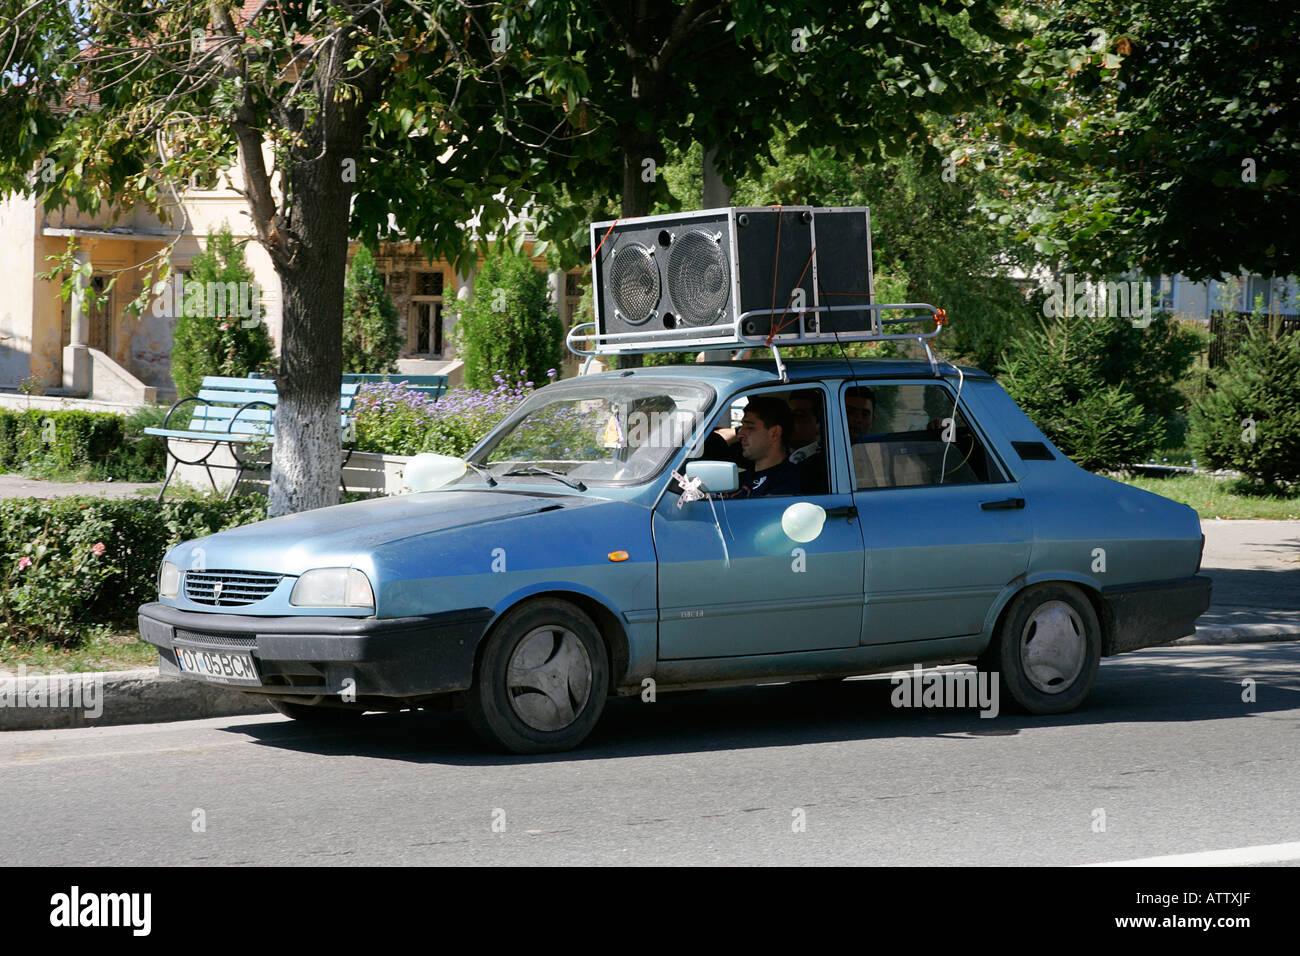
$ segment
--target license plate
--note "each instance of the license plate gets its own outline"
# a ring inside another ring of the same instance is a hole
[[[194,677],[221,683],[247,685],[261,685],[251,654],[176,646],[175,650],[176,658],[181,671]]]

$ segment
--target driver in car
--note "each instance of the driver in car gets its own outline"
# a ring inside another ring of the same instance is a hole
[[[752,468],[743,475],[738,490],[722,497],[731,498],[749,498],[767,496],[797,495],[802,493],[802,475],[800,467],[788,460],[788,438],[793,432],[793,418],[789,406],[780,398],[768,395],[752,397],[746,406],[738,434],[743,457],[752,463]]]

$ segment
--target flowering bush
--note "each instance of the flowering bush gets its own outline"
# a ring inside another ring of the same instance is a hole
[[[266,501],[259,495],[224,501],[105,500],[78,496],[48,501],[33,499],[0,499],[0,642],[43,640],[71,646],[94,625],[134,626],[139,605],[156,599],[156,574],[164,552],[173,544],[266,517]]]
[[[36,637],[63,643],[76,635],[78,623],[87,617],[87,604],[93,602],[108,580],[122,570],[106,553],[108,548],[101,540],[89,545],[86,540],[105,530],[101,519],[68,526],[49,517],[37,534],[23,544],[21,557],[6,561],[0,605],[7,638],[28,639]]]
[[[401,382],[368,383],[361,386],[354,403],[356,450],[396,455],[412,455],[429,452],[462,457],[534,390],[533,381],[517,380],[511,384],[499,371],[493,378],[497,385],[491,389],[460,388],[451,390],[436,400],[423,393],[410,390]],[[551,368],[546,375],[553,380],[557,373]]]

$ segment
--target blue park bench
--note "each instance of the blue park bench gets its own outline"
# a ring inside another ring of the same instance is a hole
[[[172,460],[157,500],[161,501],[178,464],[203,465],[215,492],[212,468],[236,469],[237,474],[225,498],[229,501],[246,469],[264,466],[263,453],[274,442],[274,414],[279,397],[274,380],[209,376],[203,379],[197,396],[181,399],[171,407],[162,426],[145,428],[144,433],[170,439],[174,438],[209,443],[202,455],[192,460],[179,458],[169,440],[168,453]],[[342,464],[346,465],[351,453],[350,429],[352,406],[360,384],[345,381],[340,390],[341,426],[345,435]],[[222,444],[229,448],[236,465],[214,464],[209,461],[212,455]]]
[[[344,383],[363,384],[381,382],[392,382],[404,384],[407,389],[428,395],[436,400],[446,392],[448,385],[446,375],[406,375],[399,373],[369,374],[348,373],[341,376]]]

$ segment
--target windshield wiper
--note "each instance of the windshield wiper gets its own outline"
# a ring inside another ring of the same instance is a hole
[[[541,475],[553,478],[580,492],[586,492],[587,486],[582,482],[568,477],[558,472],[533,466],[517,469],[506,472],[504,476],[518,476]]]
[[[484,479],[488,487],[495,487],[498,483],[494,477],[490,473],[487,469],[473,462],[466,460],[466,466],[476,471],[474,472]]]

